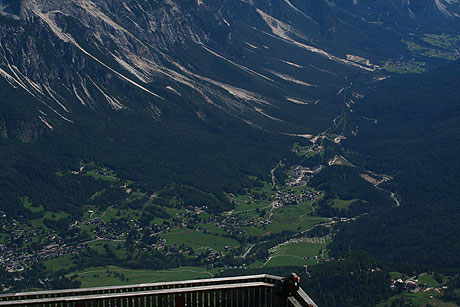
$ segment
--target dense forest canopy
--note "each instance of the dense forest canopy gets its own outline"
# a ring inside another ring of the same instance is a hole
[[[366,250],[408,271],[416,267],[427,269],[440,269],[457,271],[460,266],[458,255],[460,251],[460,236],[458,222],[460,215],[460,193],[459,184],[460,164],[459,151],[460,93],[457,89],[460,85],[460,63],[456,62],[422,75],[395,76],[379,84],[373,91],[359,106],[357,110],[359,114],[378,120],[378,124],[368,120],[358,119],[353,124],[359,125],[359,133],[357,137],[347,139],[346,145],[360,153],[360,158],[355,161],[374,171],[394,175],[394,182],[391,186],[402,199],[400,207],[375,213],[360,219],[357,223],[348,225],[340,232],[332,248],[336,250],[345,250],[349,247]]]

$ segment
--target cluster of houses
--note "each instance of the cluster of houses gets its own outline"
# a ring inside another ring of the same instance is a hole
[[[276,196],[277,202],[279,206],[288,205],[296,205],[299,203],[318,200],[321,195],[321,192],[315,191],[313,191],[305,189],[300,192],[295,192],[297,193],[278,191],[276,192]]]
[[[433,287],[428,287],[422,283],[415,277],[410,277],[412,278],[406,279],[404,280],[400,278],[398,279],[393,279],[390,288],[394,290],[398,289],[402,289],[408,292],[412,293],[416,293],[421,291],[425,292],[432,291],[436,293],[440,293],[448,288],[447,286]]]
[[[189,206],[185,208],[188,211],[198,215],[206,212],[208,208],[209,207],[205,205],[201,206],[193,206],[189,205]]]
[[[96,238],[104,238],[109,240],[114,239],[116,239],[120,237],[120,233],[116,231],[111,223],[107,223],[102,219],[98,217],[91,218],[85,221],[72,223],[69,227],[71,229],[75,227],[76,228],[80,228],[83,226],[92,226],[93,230],[92,231]]]
[[[5,268],[9,272],[19,272],[24,270],[24,269],[32,264],[70,254],[76,254],[86,249],[87,245],[82,243],[71,246],[67,246],[64,244],[58,244],[56,243],[43,247],[39,250],[28,250],[12,248],[6,248],[5,245],[0,247],[0,266]]]
[[[286,186],[290,187],[305,186],[307,185],[310,180],[314,175],[319,173],[324,167],[323,165],[316,166],[312,168],[311,168],[298,165],[293,167],[293,174],[286,183]]]
[[[212,263],[217,261],[223,257],[223,253],[215,250],[211,248],[208,248],[209,252],[209,254],[206,258],[205,261],[209,263]]]
[[[169,246],[166,245],[167,240],[161,238],[157,244],[153,244],[152,247],[157,250],[161,250],[162,249],[164,250],[164,254],[165,256],[174,255],[181,255],[188,254],[194,250],[192,248],[183,246],[176,244]]]
[[[246,230],[243,229],[243,227],[254,227],[261,228],[265,225],[271,224],[271,221],[265,220],[261,220],[254,218],[246,218],[241,216],[237,216],[231,215],[233,216],[225,216],[227,217],[220,216],[216,217],[216,226],[224,231],[229,234],[233,235],[246,233]]]
[[[323,146],[315,144],[314,145],[307,147],[294,147],[292,150],[293,152],[299,155],[305,156],[312,153],[319,153],[323,151],[324,151],[324,146]]]

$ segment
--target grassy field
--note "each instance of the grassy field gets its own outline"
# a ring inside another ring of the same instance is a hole
[[[269,262],[264,265],[264,267],[284,267],[282,266],[293,267],[291,266],[301,267],[304,265],[312,265],[317,264],[317,261],[312,259],[306,260],[301,257],[294,256],[288,255],[285,255],[281,256],[276,256],[272,258]]]
[[[5,244],[6,243],[6,239],[10,236],[9,234],[1,233],[0,234],[0,242],[1,244]]]
[[[448,53],[442,52],[444,51],[436,50],[430,50],[426,52],[425,53],[426,56],[435,57],[447,60],[454,61],[457,59],[456,57]]]
[[[323,244],[316,244],[304,242],[298,243],[292,243],[281,247],[273,254],[271,260],[265,265],[269,267],[286,266],[293,266],[312,265],[318,262],[313,258],[319,255],[320,251],[326,247],[327,243]]]
[[[86,171],[85,176],[90,176],[96,179],[111,182],[116,182],[121,180],[115,176],[118,176],[111,170],[107,168],[101,167],[103,168],[99,168],[94,165],[90,165],[88,164],[87,166],[90,166],[91,170]]]
[[[208,234],[215,235],[222,235],[226,233],[225,231],[220,228],[219,228],[214,224],[200,224],[196,225],[200,228],[201,228],[205,229]]]
[[[392,302],[403,297],[406,301],[411,300],[413,304],[409,306],[425,306],[429,303],[431,306],[440,307],[453,307],[457,306],[456,304],[444,302],[438,299],[439,294],[433,291],[424,292],[420,292],[416,293],[407,293],[399,295],[392,297],[388,300],[377,305],[377,307],[382,307],[391,306]]]
[[[171,233],[161,236],[167,240],[167,245],[182,244],[191,248],[195,249],[203,247],[209,247],[213,249],[218,251],[222,251],[225,246],[239,247],[239,244],[236,240],[232,239],[196,231],[194,230],[184,230],[180,232]]]
[[[133,218],[137,218],[136,215],[137,211],[130,209],[120,209],[110,208],[105,211],[106,212],[101,214],[101,218],[105,221],[107,222],[111,220],[112,219],[118,220],[122,218],[129,219]]]
[[[88,243],[88,245],[91,249],[103,254],[105,253],[105,249],[104,245],[108,245],[110,249],[114,252],[117,257],[122,258],[126,257],[127,251],[125,247],[124,246],[124,242],[118,241],[100,240],[99,240]]]
[[[399,279],[403,277],[403,274],[399,272],[390,272],[390,277],[393,279]]]
[[[44,224],[44,220],[46,219],[53,220],[58,220],[65,217],[69,216],[69,214],[65,213],[61,211],[61,212],[56,213],[46,212],[43,216],[42,218],[34,219],[29,221],[30,224],[33,228],[38,229],[44,229],[45,231],[49,231],[50,229]]]
[[[37,207],[33,205],[28,197],[24,197],[22,200],[22,201],[24,208],[25,208],[35,213],[40,212],[44,210],[44,207],[41,205]]]
[[[459,35],[455,36],[446,34],[425,34],[422,40],[426,43],[430,44],[430,45],[445,49],[451,49],[456,47],[454,45],[460,41],[460,37]]]
[[[426,68],[424,67],[426,63],[420,62],[415,62],[413,63],[397,63],[386,65],[385,68],[388,72],[396,73],[401,74],[405,74],[416,73],[418,74],[426,72]]]
[[[96,267],[77,272],[67,275],[69,277],[75,274],[78,280],[82,282],[81,287],[93,287],[112,286],[145,283],[162,282],[188,280],[192,279],[211,278],[217,273],[217,269],[209,270],[197,267],[184,267],[166,270],[160,270],[156,271],[152,270],[134,270],[126,269],[114,266],[109,266],[105,267]]]
[[[429,287],[439,287],[440,285],[440,283],[435,280],[433,275],[425,274],[423,274],[418,277],[420,283],[425,284]]]
[[[262,236],[270,234],[270,233],[267,229],[267,227],[263,228],[259,228],[244,226],[246,227],[242,227],[243,230],[245,230],[247,235],[250,236]]]
[[[247,199],[249,199],[250,198],[246,196],[241,200],[237,199],[238,204],[233,211],[235,213],[252,210],[253,211],[255,211],[258,207],[259,209],[269,207],[272,201],[256,202]],[[246,201],[249,201],[251,203],[246,203]]]
[[[66,269],[70,268],[73,264],[71,258],[73,257],[70,255],[67,255],[60,257],[49,260],[44,261],[43,264],[46,267],[47,271],[54,272],[56,272],[62,269]]]
[[[359,199],[347,200],[335,199],[334,198],[332,207],[334,208],[343,209],[349,209],[350,205],[354,202],[358,200]]]
[[[285,206],[277,209],[273,211],[273,215],[271,221],[273,223],[267,226],[267,231],[271,233],[277,233],[286,230],[299,231],[306,230],[311,228],[322,221],[325,221],[326,219],[317,217],[313,217],[307,214],[312,211],[312,207],[310,205],[301,204],[293,206]]]

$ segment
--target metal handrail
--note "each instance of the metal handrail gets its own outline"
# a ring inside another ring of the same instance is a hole
[[[84,294],[111,293],[116,293],[115,291],[119,292],[142,291],[148,288],[181,288],[204,284],[222,284],[246,281],[246,282],[262,280],[268,280],[266,281],[282,279],[281,277],[265,274],[258,274],[260,275],[238,276],[234,277],[214,278],[170,282],[154,283],[147,283],[131,285],[121,286],[94,287],[90,288],[69,289],[40,291],[27,292],[3,294],[0,295],[0,302],[5,298],[30,297],[53,295],[61,296],[66,295],[73,295],[75,296]]]
[[[310,297],[306,294],[302,288],[300,288],[295,295],[291,298],[289,298],[295,307],[299,306],[300,307],[318,307]],[[296,301],[298,305],[297,305],[293,302],[294,300]]]
[[[50,298],[19,300],[3,302],[0,302],[0,306],[23,306],[27,304],[44,304],[64,302],[74,302],[78,301],[111,299],[126,298],[131,298],[138,297],[159,295],[184,294],[192,292],[237,289],[257,287],[271,287],[273,284],[258,282],[254,282],[252,283],[233,284],[204,286],[184,288],[177,288],[158,290],[150,291],[128,292],[119,293],[101,294],[93,295],[77,296]]]
[[[175,282],[151,283],[122,286],[101,287],[47,291],[28,292],[0,295],[0,306],[116,306],[122,306],[114,301],[125,301],[128,306],[147,306],[148,300],[161,300],[165,299],[169,300],[169,306],[178,306],[170,300],[183,296],[187,297],[187,306],[221,306],[217,301],[218,296],[221,303],[225,301],[225,306],[233,306],[234,300],[243,300],[237,296],[244,296],[245,304],[238,303],[238,306],[259,306],[256,302],[263,302],[263,306],[278,307],[273,305],[274,295],[272,289],[275,282],[282,277],[265,274],[259,275],[245,276],[191,280]],[[298,293],[286,300],[283,304],[290,307],[317,306],[303,290],[299,289]],[[196,299],[211,300],[212,296],[216,300],[213,305],[200,304],[196,305]],[[164,306],[161,304],[152,304],[148,306]],[[233,296],[230,303],[229,296]]]

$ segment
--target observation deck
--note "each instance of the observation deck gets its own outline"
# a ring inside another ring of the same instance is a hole
[[[192,280],[176,282],[154,283],[124,286],[104,287],[17,293],[0,295],[0,306],[69,307],[181,307],[260,307],[284,307],[317,306],[301,288],[295,295],[284,300],[278,300],[272,289],[275,282],[282,277],[263,274],[259,275],[219,278]]]

